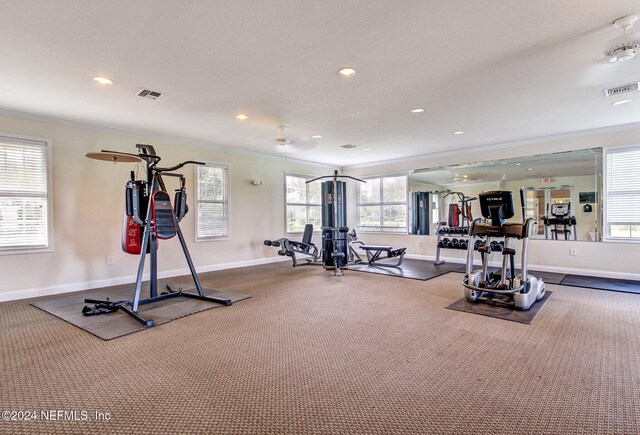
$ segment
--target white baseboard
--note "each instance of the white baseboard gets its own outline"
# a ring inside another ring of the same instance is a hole
[[[60,294],[124,284],[133,283],[137,280],[135,275],[73,283],[8,292],[4,292],[0,293],[0,302],[58,294]],[[198,273],[222,270],[286,261],[290,260],[289,257],[277,256],[279,257],[271,257],[202,266],[197,267]],[[187,268],[158,272],[158,278],[168,278],[190,274],[190,270]],[[143,275],[144,280],[149,280],[149,273]]]
[[[135,275],[74,283],[0,293],[0,302],[59,294],[131,283],[135,282]],[[572,268],[530,264],[530,269],[544,272],[548,272],[621,279],[640,280],[640,273],[615,272],[603,270]],[[201,266],[197,268],[199,273],[244,267],[278,262],[289,261],[289,257],[279,256]],[[185,275],[190,273],[188,268],[158,272],[158,278],[167,278]],[[435,255],[406,254],[404,258],[435,261]],[[466,259],[451,257],[441,257],[444,262],[464,265]],[[495,262],[490,262],[491,266],[499,267],[501,263]],[[143,278],[148,281],[149,275],[145,274]],[[476,267],[480,265],[479,261],[475,263]]]
[[[544,272],[579,275],[619,279],[640,280],[640,273],[616,272],[605,270],[575,268],[571,268],[556,266],[529,264],[529,269]],[[406,254],[405,258],[417,259],[435,261],[435,256],[414,254]],[[441,257],[445,262],[463,265],[466,264],[466,259],[451,257]],[[489,262],[489,266],[500,267],[502,263],[496,262]],[[481,265],[477,258],[473,265]],[[521,266],[516,262],[516,269]]]

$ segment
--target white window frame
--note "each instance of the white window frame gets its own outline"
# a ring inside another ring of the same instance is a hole
[[[640,144],[633,144],[629,145],[610,147],[604,147],[602,157],[603,180],[602,205],[603,203],[602,212],[602,238],[603,242],[612,243],[627,243],[636,244],[640,243],[640,239],[636,238],[613,238],[609,236],[608,219],[608,158],[609,154],[615,153],[620,151],[637,149],[640,150]]]
[[[17,246],[13,247],[0,248],[0,255],[11,255],[50,252],[54,252],[54,242],[53,231],[54,227],[53,220],[53,193],[52,189],[53,183],[53,163],[52,140],[50,139],[4,133],[0,133],[0,141],[5,141],[11,143],[39,146],[45,146],[45,165],[47,173],[46,177],[47,189],[46,197],[47,201],[47,246],[39,247],[28,246],[22,247]],[[15,192],[10,192],[1,196],[7,196]]]
[[[224,201],[202,201],[198,199],[199,188],[198,169],[199,165],[195,165],[194,172],[194,200],[196,210],[194,220],[194,238],[196,243],[203,242],[229,240],[231,239],[231,228],[229,188],[230,172],[228,164],[213,162],[205,162],[205,167],[213,167],[222,168],[225,173],[225,182]],[[224,204],[227,218],[227,228],[226,235],[214,236],[198,237],[198,220],[200,205],[202,203],[220,203]]]
[[[288,206],[306,206],[306,223],[309,224],[309,207],[319,207],[322,215],[322,203],[318,204],[308,203],[309,189],[307,184],[306,194],[307,202],[305,203],[289,203],[287,195],[287,177],[294,177],[303,178],[307,180],[307,181],[318,177],[317,175],[307,175],[296,173],[285,172],[284,186],[285,204],[284,216],[285,216],[284,222],[285,226],[285,234],[290,235],[303,234],[303,231],[299,231],[293,232],[288,231],[287,218],[288,220]],[[314,233],[319,233],[321,229],[314,227]]]
[[[408,234],[409,230],[408,222],[410,217],[409,202],[409,177],[407,173],[391,173],[393,174],[378,175],[374,176],[360,177],[365,181],[380,179],[380,203],[361,203],[361,190],[364,185],[363,183],[358,183],[357,192],[356,210],[357,228],[359,232],[366,233],[379,233],[402,234]],[[382,179],[391,177],[404,177],[406,186],[405,191],[405,198],[404,202],[393,201],[385,202],[383,196],[384,185]],[[403,229],[398,229],[394,230],[393,227],[383,227],[384,205],[405,205],[405,224]],[[360,206],[375,206],[377,205],[380,207],[380,212],[381,220],[379,229],[375,229],[370,227],[362,227],[360,220]]]

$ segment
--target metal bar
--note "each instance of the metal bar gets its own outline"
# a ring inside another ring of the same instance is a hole
[[[141,251],[136,280],[136,286],[132,306],[132,310],[137,313],[140,299],[140,294],[144,269],[146,254],[150,242],[151,230],[151,211],[152,213],[151,201],[152,195],[149,193],[148,200],[147,212],[145,220],[145,227],[141,247]],[[155,172],[151,177],[148,187],[151,188],[155,182]]]
[[[150,235],[150,284],[150,298],[154,298],[158,296],[157,291],[157,252],[158,244],[157,239],[152,232]]]
[[[184,292],[180,293],[180,295],[190,298],[203,300],[211,302],[219,303],[226,306],[232,305],[232,300],[227,298],[223,298],[212,296],[202,295]]]
[[[174,292],[176,293],[166,293],[159,296],[153,297],[146,299],[141,300],[139,301],[139,305],[143,305],[167,299],[169,299],[180,296],[182,294],[178,292]]]
[[[155,326],[155,323],[153,319],[148,319],[141,316],[134,310],[130,310],[126,305],[118,305],[118,309],[122,311],[140,323],[144,326],[147,327],[151,327]]]
[[[476,238],[475,237],[475,227],[482,219],[478,218],[474,220],[469,229],[468,242],[467,252],[466,273],[469,276],[473,271],[474,264],[473,263],[474,258],[475,242]],[[438,250],[438,256],[439,254],[439,248]]]
[[[190,271],[198,292],[199,296],[205,296],[199,279],[190,255],[183,235],[174,213],[173,215],[175,224],[179,240],[189,267]]]

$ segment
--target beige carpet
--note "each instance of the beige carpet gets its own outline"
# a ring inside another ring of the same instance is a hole
[[[209,310],[145,331],[106,342],[32,306],[25,300],[0,304],[0,403],[3,410],[69,410],[110,413],[109,422],[58,421],[0,422],[0,433],[172,433],[379,433],[402,434],[435,433],[549,433],[640,433],[640,295],[549,285],[554,294],[532,326],[444,309],[461,296],[460,274],[450,273],[425,282],[347,271],[342,278],[318,268],[292,268],[285,263],[204,274],[204,285],[250,294],[254,297],[229,309]]]

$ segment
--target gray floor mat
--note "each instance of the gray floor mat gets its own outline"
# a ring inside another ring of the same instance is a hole
[[[133,294],[133,286],[118,286],[113,288],[105,288],[92,291],[84,291],[32,303],[32,305],[66,321],[104,340],[108,340],[146,329],[145,327],[122,311],[116,311],[111,313],[91,316],[82,315],[82,308],[86,305],[94,305],[83,302],[85,298],[104,300],[108,297],[111,301],[130,300]],[[139,306],[139,313],[142,317],[153,319],[156,326],[199,312],[224,306],[223,305],[206,301],[184,297],[177,297]],[[250,297],[249,295],[219,290],[203,289],[207,295],[231,299],[234,303]],[[195,288],[188,289],[183,289],[195,294]],[[142,291],[142,298],[147,297],[148,293]]]
[[[640,294],[640,281],[617,279],[610,278],[596,277],[573,275],[566,275],[559,284],[576,287],[581,287],[604,290],[613,291],[632,293]]]
[[[507,320],[527,324],[531,324],[538,313],[543,307],[554,292],[546,291],[544,297],[532,305],[528,311],[524,311],[509,307],[481,302],[472,303],[463,298],[445,307],[453,310],[471,313]]]
[[[348,269],[353,271],[382,274],[382,275],[421,280],[427,280],[444,274],[450,272],[459,267],[459,264],[449,264],[435,265],[433,261],[410,259],[404,259],[403,264],[398,267],[388,267],[364,264],[365,265],[350,265]],[[398,259],[390,259],[391,264]]]

